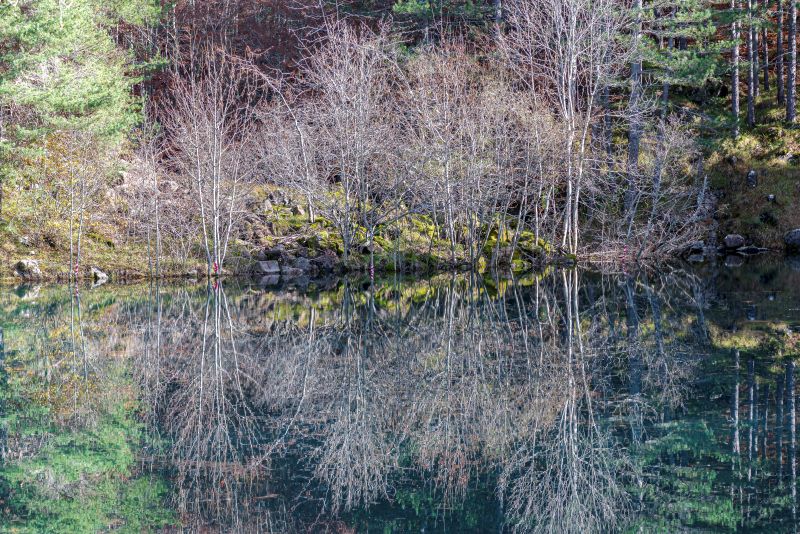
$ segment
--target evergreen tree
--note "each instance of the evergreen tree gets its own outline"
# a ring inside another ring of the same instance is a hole
[[[155,0],[115,0],[108,2],[97,0],[76,0],[69,2],[54,0],[32,0],[25,2],[4,2],[0,7],[0,63],[6,67],[0,71],[0,107],[8,116],[13,112],[14,121],[6,121],[0,147],[4,176],[15,176],[19,170],[19,156],[41,147],[48,132],[66,130],[88,132],[99,141],[120,144],[138,120],[137,104],[131,89],[138,79],[129,73],[136,71],[131,54],[120,49],[114,41],[110,31],[121,23],[143,24],[156,18],[160,10]]]

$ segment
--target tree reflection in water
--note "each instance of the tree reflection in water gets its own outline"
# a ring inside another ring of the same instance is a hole
[[[240,292],[231,300],[225,287],[209,287],[202,297],[189,291],[153,291],[152,308],[143,327],[137,368],[153,426],[164,435],[165,450],[153,450],[154,456],[174,470],[178,511],[195,525],[216,524],[245,530],[267,512],[276,521],[329,526],[328,520],[381,502],[395,501],[419,483],[433,489],[443,510],[459,506],[476,486],[494,480],[496,498],[504,510],[508,529],[587,532],[622,526],[636,508],[629,486],[641,485],[640,467],[623,451],[641,443],[645,415],[664,407],[677,407],[692,371],[692,347],[682,345],[662,323],[660,293],[671,281],[659,279],[660,290],[644,276],[624,279],[601,277],[587,287],[578,271],[564,271],[529,280],[489,281],[470,275],[445,277],[414,285],[395,283],[361,286],[345,281],[332,292],[320,294]],[[653,334],[642,335],[636,309],[649,309]],[[620,369],[628,365],[629,394],[619,395]],[[611,420],[628,422],[633,446]],[[625,313],[625,335],[620,337],[618,320],[608,318]],[[588,306],[586,291],[594,292]]]
[[[421,283],[336,281],[324,289],[263,291],[246,285],[137,287],[116,298],[101,288],[62,307],[23,321],[31,335],[16,346],[14,364],[37,370],[27,398],[37,399],[71,429],[106,421],[110,401],[124,391],[129,414],[145,426],[136,439],[137,476],[162,473],[169,482],[165,506],[176,514],[148,524],[176,524],[192,531],[285,532],[366,530],[370,529],[549,532],[587,532],[674,529],[682,525],[753,526],[764,516],[765,490],[777,479],[786,496],[774,513],[787,520],[796,516],[796,436],[794,362],[768,367],[752,354],[712,346],[722,321],[711,312],[715,296],[706,281],[683,271],[613,275],[562,269],[523,279],[500,280],[469,274],[441,276]],[[37,454],[13,426],[4,439],[10,460]],[[709,387],[708,406],[699,406],[691,398]],[[52,434],[37,434],[40,450]]]

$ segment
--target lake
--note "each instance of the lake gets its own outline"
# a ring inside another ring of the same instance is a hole
[[[3,366],[0,375],[0,507],[3,532],[187,531],[192,532],[560,532],[790,531],[798,529],[797,370],[794,359],[800,354],[800,261],[775,256],[710,264],[665,266],[658,271],[604,272],[554,269],[514,279],[462,273],[426,278],[300,280],[286,287],[274,278],[261,283],[106,285],[98,287],[21,286],[0,291]]]

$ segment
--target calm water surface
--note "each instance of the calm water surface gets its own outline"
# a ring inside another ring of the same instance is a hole
[[[332,532],[557,532],[796,531],[798,527],[797,358],[800,353],[800,261],[763,258],[740,265],[673,266],[658,272],[603,273],[562,269],[506,281],[460,273],[423,280],[330,280],[290,286],[224,285],[112,286],[74,290],[64,286],[23,286],[0,290],[2,341],[0,390],[0,532]]]

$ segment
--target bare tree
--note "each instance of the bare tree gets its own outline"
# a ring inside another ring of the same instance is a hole
[[[731,51],[731,107],[733,122],[733,133],[734,137],[738,137],[739,133],[739,124],[740,106],[739,87],[740,83],[739,76],[740,75],[739,68],[739,24],[736,11],[738,10],[737,0],[731,0],[730,7],[733,12],[733,19],[731,25],[731,39],[733,43]]]
[[[797,51],[797,3],[793,1],[789,1],[788,26],[788,60],[786,81],[787,85],[786,92],[786,121],[790,123],[794,123],[796,118],[796,91]]]
[[[579,210],[588,164],[589,135],[591,123],[597,115],[600,92],[613,80],[617,79],[632,50],[621,46],[616,37],[630,26],[630,13],[619,8],[616,2],[609,0],[594,1],[584,0],[547,0],[543,1],[513,0],[505,8],[510,31],[500,39],[500,45],[509,65],[541,105],[551,104],[557,110],[566,132],[566,140],[563,147],[565,168],[565,194],[561,213],[563,230],[560,244],[571,252],[576,252],[579,245]]]
[[[168,157],[171,165],[189,182],[199,215],[208,273],[220,274],[229,249],[230,238],[241,214],[243,202],[253,182],[256,167],[254,146],[256,81],[248,69],[244,69],[223,51],[205,47],[190,76],[174,80],[172,91],[172,99],[164,105],[161,114],[172,144]]]

